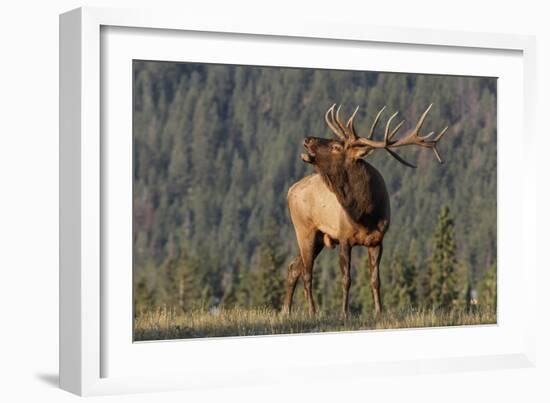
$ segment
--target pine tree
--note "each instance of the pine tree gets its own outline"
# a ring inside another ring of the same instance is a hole
[[[496,264],[494,264],[488,268],[478,283],[476,287],[479,305],[483,307],[487,307],[491,309],[496,309],[497,305],[497,269]]]
[[[225,307],[230,307],[234,306],[237,302],[237,295],[239,287],[241,264],[238,258],[233,265],[228,270],[225,274],[222,280],[223,295],[221,299],[221,304]]]
[[[406,309],[416,305],[417,300],[416,283],[416,266],[403,259],[397,250],[392,258],[386,278],[387,284],[384,289],[388,290],[384,294],[384,304],[388,307],[399,309]]]
[[[397,251],[391,258],[390,263],[386,265],[385,270],[381,272],[382,281],[384,292],[382,295],[383,306],[388,307],[394,308],[398,306],[399,300],[399,291],[397,288],[399,272],[401,271],[401,266],[400,268],[401,260]]]
[[[420,254],[417,240],[413,238],[409,244],[409,249],[407,259],[407,264],[410,265],[410,269],[411,273],[414,277],[413,281],[414,285],[414,300],[413,305],[418,306],[424,306],[426,301],[429,297],[430,287],[429,270],[423,263]]]
[[[471,304],[472,292],[472,274],[466,265],[462,264],[460,261],[457,267],[456,274],[455,278],[457,282],[457,287],[458,297],[455,303],[455,307],[462,308],[470,311]]]
[[[416,265],[407,260],[402,263],[402,270],[401,275],[399,279],[399,301],[398,308],[405,309],[413,307],[417,305],[417,288],[416,284],[417,276],[417,272]]]
[[[236,289],[235,294],[236,304],[241,307],[250,307],[252,300],[252,292],[254,285],[254,280],[251,272],[249,266],[244,266],[239,270],[238,281],[238,285]]]
[[[284,282],[283,274],[281,270],[282,263],[282,259],[276,255],[275,251],[268,243],[262,243],[259,248],[258,268],[256,286],[252,295],[252,305],[268,307],[278,310],[281,305],[284,288]]]
[[[374,306],[372,294],[372,289],[370,283],[370,272],[368,256],[366,253],[357,269],[353,280],[350,294],[351,298],[350,305],[350,311],[354,313],[359,313],[363,315],[368,315],[374,312]]]
[[[137,277],[134,281],[135,286],[134,293],[134,313],[136,314],[143,310],[150,310],[156,306],[156,297],[157,291],[153,284],[149,284],[147,276],[149,270],[143,270],[135,277]]]
[[[200,302],[200,307],[202,310],[206,310],[210,309],[213,305],[214,304],[212,288],[210,284],[207,283],[203,288],[201,293]]]
[[[454,226],[454,222],[450,215],[450,211],[448,206],[444,206],[441,210],[433,237],[433,250],[429,265],[430,275],[430,289],[429,300],[433,307],[440,308],[450,308],[458,297],[458,290],[456,277],[457,267],[457,261],[455,255]]]
[[[189,258],[183,251],[176,256],[167,259],[162,266],[160,272],[161,282],[157,282],[157,286],[162,295],[161,300],[165,304],[185,310],[189,310],[199,307],[201,303],[202,288],[203,280],[198,261]]]
[[[467,284],[465,290],[463,294],[463,305],[466,309],[467,311],[471,311],[472,293],[472,288],[471,284],[470,279],[468,279]]]
[[[417,276],[417,297],[418,305],[422,307],[429,307],[431,304],[430,293],[430,280],[431,282],[430,273],[430,269],[429,265],[424,264],[419,268]]]

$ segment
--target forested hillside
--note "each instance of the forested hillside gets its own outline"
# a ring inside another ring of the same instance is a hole
[[[492,300],[496,283],[496,184],[497,178],[496,79],[484,78],[367,72],[134,61],[133,189],[134,287],[137,307],[147,307],[167,304],[185,309],[198,305],[278,306],[287,264],[298,251],[286,203],[286,191],[296,181],[312,172],[312,166],[300,161],[304,136],[331,137],[322,116],[333,103],[342,103],[345,117],[359,104],[360,108],[355,120],[357,132],[365,136],[379,108],[388,105],[382,123],[396,110],[406,122],[400,133],[406,133],[430,103],[434,105],[424,126],[425,133],[450,126],[439,148],[445,163],[440,166],[429,150],[410,149],[399,153],[418,168],[410,169],[380,150],[367,159],[383,174],[390,194],[392,222],[384,241],[384,253],[381,267],[383,300],[388,305],[434,305],[440,279],[434,273],[445,265],[436,259],[445,259],[456,301],[474,290]],[[336,251],[325,250],[318,258],[314,272],[314,289],[321,307],[327,308],[337,303],[341,287]],[[363,248],[353,249],[352,308],[366,311],[370,297]],[[453,258],[435,252],[439,248],[453,254]]]

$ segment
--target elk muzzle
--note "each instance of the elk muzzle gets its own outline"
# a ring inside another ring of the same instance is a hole
[[[316,140],[310,137],[308,137],[304,139],[303,145],[306,150],[306,153],[302,153],[301,156],[302,160],[307,163],[313,164],[315,161],[315,153],[312,149],[312,146],[315,141]]]

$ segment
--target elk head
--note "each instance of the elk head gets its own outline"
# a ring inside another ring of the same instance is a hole
[[[392,128],[391,123],[398,113],[393,113],[386,123],[383,140],[377,141],[373,139],[375,130],[385,107],[378,112],[367,137],[359,137],[356,133],[354,126],[354,119],[358,110],[358,106],[345,124],[339,118],[340,107],[335,111],[336,103],[328,109],[325,115],[325,121],[332,132],[336,135],[337,139],[327,139],[315,137],[308,137],[303,141],[306,152],[301,156],[303,161],[312,164],[320,171],[330,171],[342,164],[349,163],[368,156],[376,149],[384,149],[393,157],[403,164],[413,168],[417,168],[399,156],[394,150],[396,148],[411,145],[432,149],[438,161],[443,163],[437,148],[437,144],[449,127],[444,128],[437,136],[433,137],[434,132],[421,136],[419,132],[433,104],[426,109],[419,119],[414,129],[400,139],[394,140],[394,136],[404,124],[404,120]]]

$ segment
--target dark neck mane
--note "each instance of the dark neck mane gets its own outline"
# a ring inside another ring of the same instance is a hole
[[[385,186],[381,177],[375,169],[362,160],[357,160],[344,163],[344,170],[342,167],[323,169],[318,170],[324,182],[335,195],[342,206],[353,221],[368,226],[375,223],[382,214],[384,214],[387,196]]]

